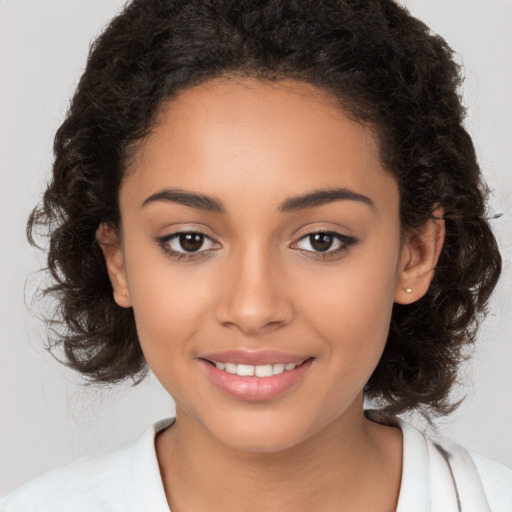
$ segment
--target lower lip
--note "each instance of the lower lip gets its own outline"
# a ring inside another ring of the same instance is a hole
[[[313,359],[309,359],[301,365],[292,370],[286,371],[280,374],[269,377],[241,376],[220,370],[210,363],[204,360],[200,361],[203,365],[213,383],[224,392],[233,397],[249,401],[261,401],[273,399],[284,393],[295,385],[302,379],[312,363]]]

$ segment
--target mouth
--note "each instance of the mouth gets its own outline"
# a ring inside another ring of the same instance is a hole
[[[252,377],[254,376],[262,378],[272,377],[274,375],[279,375],[285,372],[291,371],[305,363],[309,359],[305,359],[301,361],[286,363],[279,363],[260,365],[240,364],[229,362],[228,363],[205,360],[209,363],[215,366],[219,370],[223,371],[230,374],[246,377]]]
[[[298,386],[305,378],[314,361],[315,357],[294,356],[268,353],[250,354],[239,352],[232,352],[203,357],[199,359],[211,382],[224,393],[232,397],[247,401],[261,401],[273,399]],[[274,359],[270,359],[273,355]]]

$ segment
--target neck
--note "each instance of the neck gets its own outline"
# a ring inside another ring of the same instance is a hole
[[[345,509],[353,511],[364,510],[395,510],[401,474],[401,433],[397,428],[380,426],[364,418],[362,404],[298,445],[276,452],[252,452],[235,449],[220,442],[192,418],[178,409],[176,423],[157,437],[156,446],[164,487],[172,512],[215,511],[229,512],[234,511],[273,510],[298,512],[316,510],[327,511]]]

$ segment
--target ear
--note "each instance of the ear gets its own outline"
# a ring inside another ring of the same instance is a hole
[[[430,285],[434,272],[445,238],[444,210],[439,206],[423,227],[418,230],[412,231],[406,234],[402,247],[395,291],[395,302],[401,304],[411,304],[425,295]]]
[[[115,302],[122,307],[128,308],[132,306],[131,300],[129,292],[128,283],[122,251],[120,238],[118,232],[105,223],[102,223],[96,231],[96,238],[102,250],[106,263],[109,276],[113,289],[113,294]]]

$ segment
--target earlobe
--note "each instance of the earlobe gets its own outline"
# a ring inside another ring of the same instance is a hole
[[[423,297],[427,292],[434,275],[435,267],[439,258],[444,242],[445,234],[445,224],[443,216],[444,212],[442,208],[438,207],[432,216],[421,229],[407,233],[404,240],[399,264],[395,293],[395,302],[401,304],[409,304]]]
[[[105,260],[109,276],[113,290],[113,296],[115,301],[119,306],[127,308],[132,306],[124,262],[119,235],[116,230],[104,223],[102,223],[96,231],[96,239],[102,250]]]

